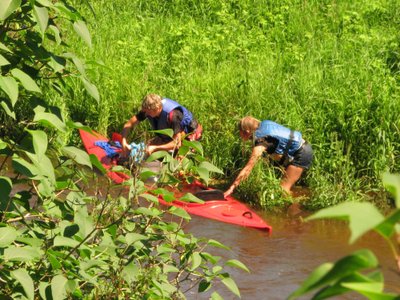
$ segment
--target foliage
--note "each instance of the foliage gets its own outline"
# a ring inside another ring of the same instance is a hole
[[[295,299],[307,293],[316,291],[312,299],[324,299],[343,294],[352,291],[364,296],[369,299],[399,299],[400,295],[386,292],[384,290],[384,280],[383,275],[379,269],[379,262],[373,253],[367,249],[362,249],[351,254],[341,259],[335,263],[327,263],[323,264],[316,269],[311,274],[296,291],[291,294],[288,299]],[[400,239],[400,175],[395,175],[386,173],[383,178],[384,185],[391,191],[396,200],[396,209],[387,216],[382,215],[372,203],[349,202],[340,204],[336,206],[324,209],[307,218],[307,220],[313,220],[323,218],[338,218],[348,220],[351,231],[351,236],[349,242],[352,243],[368,231],[373,230],[383,237],[393,251],[394,261],[396,261],[398,270],[400,270],[400,257],[398,251]]]
[[[2,160],[0,167],[0,249],[1,255],[0,284],[1,296],[12,299],[60,299],[131,298],[154,299],[185,298],[185,291],[198,287],[198,292],[211,291],[215,281],[219,280],[236,295],[240,295],[237,285],[223,267],[230,266],[249,271],[242,263],[235,260],[224,261],[207,251],[213,247],[228,248],[216,241],[197,238],[184,232],[181,227],[182,222],[191,218],[184,212],[177,209],[161,210],[156,198],[150,195],[143,181],[134,177],[123,186],[117,187],[110,182],[99,181],[97,177],[89,178],[94,166],[101,166],[100,162],[79,148],[65,144],[64,137],[79,129],[91,129],[69,119],[64,104],[78,96],[74,92],[82,90],[99,102],[100,98],[96,86],[89,81],[85,61],[69,51],[65,28],[68,24],[90,46],[92,42],[85,22],[77,10],[64,1],[36,1],[6,0],[0,2],[0,88],[1,118],[4,122],[1,128],[0,153]],[[203,160],[197,168],[201,178],[217,168]],[[166,222],[166,216],[173,215],[178,222]],[[190,147],[201,150],[201,144],[191,144]],[[215,290],[212,298],[221,298]]]
[[[100,0],[93,3],[94,14],[77,1],[76,5],[86,12],[90,29],[96,33],[91,52],[81,46],[80,55],[92,61],[101,62],[105,71],[91,74],[97,84],[102,86],[99,108],[83,97],[76,97],[72,103],[66,103],[69,112],[80,121],[102,131],[120,131],[124,123],[138,109],[142,96],[152,91],[176,100],[191,109],[204,128],[203,141],[205,156],[231,179],[239,166],[243,165],[248,158],[243,152],[236,128],[238,118],[250,114],[261,119],[270,119],[302,132],[304,137],[312,144],[315,154],[312,168],[302,184],[322,192],[313,194],[309,207],[314,209],[343,202],[350,197],[359,201],[366,193],[384,191],[378,179],[382,171],[397,172],[399,165],[399,59],[399,2],[390,0],[356,1],[266,1],[262,0],[196,1],[106,1]],[[249,185],[239,193],[241,198],[253,193],[271,193],[267,186]],[[139,140],[147,138],[136,130],[132,137]],[[268,172],[268,165],[263,165],[264,172]]]

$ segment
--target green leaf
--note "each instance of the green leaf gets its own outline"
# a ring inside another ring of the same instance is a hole
[[[24,72],[20,70],[15,68],[11,72],[13,76],[19,80],[24,88],[29,91],[34,92],[41,93],[41,91],[40,89],[34,80],[28,75]]]
[[[183,140],[182,143],[185,146],[192,148],[202,156],[203,156],[203,148],[200,142],[198,141],[193,141]]]
[[[81,238],[84,238],[92,232],[94,227],[94,224],[92,220],[92,216],[88,215],[86,207],[82,207],[78,208],[75,214],[75,218],[74,221],[79,227],[79,233]]]
[[[32,260],[36,260],[40,258],[40,253],[39,248],[27,246],[23,247],[9,247],[4,250],[4,254],[3,258],[6,260],[13,261],[18,261],[31,262]]]
[[[0,76],[0,87],[8,96],[11,101],[11,104],[13,108],[18,98],[19,93],[18,89],[18,85],[16,81],[13,77],[8,77]]]
[[[88,153],[87,152],[73,146],[66,146],[62,148],[62,152],[67,156],[74,160],[78,164],[87,166],[90,168],[92,168],[92,164]]]
[[[122,277],[125,281],[129,283],[134,283],[132,282],[136,281],[137,277],[139,274],[139,269],[134,262],[131,262],[123,268],[122,273]]]
[[[191,218],[189,214],[183,209],[179,207],[173,206],[172,205],[169,209],[169,212],[172,214],[182,218],[186,220],[190,220]]]
[[[211,239],[210,239],[207,244],[211,246],[212,246],[228,250],[230,250],[230,248],[215,240]]]
[[[192,256],[191,254],[192,263],[192,267],[191,265],[190,271],[194,271],[195,270],[200,266],[202,262],[202,258],[200,254],[198,253],[200,252],[193,252]]]
[[[150,162],[164,158],[170,159],[173,157],[166,151],[156,151],[149,156],[146,161],[149,162]]]
[[[53,127],[63,132],[65,132],[66,128],[66,126],[63,121],[60,120],[55,114],[39,111],[35,111],[34,122],[38,122],[47,127]]]
[[[32,278],[31,278],[26,269],[22,268],[18,269],[17,269],[10,272],[11,276],[12,277],[21,284],[25,293],[26,297],[29,299],[34,299],[34,286]]]
[[[352,291],[344,286],[348,283],[363,282],[367,282],[369,283],[374,282],[378,282],[383,284],[383,275],[378,271],[370,273],[366,276],[357,272],[355,272],[336,281],[331,284],[327,285],[319,290],[314,296],[315,299],[322,299],[331,298],[335,296],[343,294]]]
[[[16,240],[17,241],[31,246],[40,248],[44,242],[43,239],[37,238],[32,238],[21,236],[19,237],[17,237]]]
[[[212,285],[212,283],[203,279],[199,284],[198,291],[200,293],[207,291]]]
[[[16,9],[20,7],[21,3],[21,0],[3,0],[1,1],[0,2],[0,21],[4,20],[10,16]]]
[[[102,174],[106,174],[107,172],[107,171],[103,165],[99,160],[97,156],[94,154],[89,154],[90,161],[93,167],[94,165]],[[91,169],[93,168],[91,167],[90,167]]]
[[[202,204],[202,203],[206,202],[198,198],[191,193],[186,193],[183,197],[179,198],[179,200],[187,202],[198,203]]]
[[[80,264],[81,270],[87,271],[88,270],[95,267],[104,267],[108,268],[108,264],[104,261],[97,259],[94,259],[90,260],[82,261]]]
[[[44,34],[47,28],[48,24],[49,17],[48,13],[48,9],[45,7],[39,7],[35,5],[34,8],[33,15],[35,19],[39,26],[41,33],[42,31],[42,35]]]
[[[203,258],[204,259],[208,262],[209,262],[214,265],[219,262],[218,261],[222,258],[219,256],[211,255],[210,253],[202,251],[201,254],[201,255]]]
[[[56,42],[57,45],[60,45],[62,41],[60,34],[60,33],[59,29],[55,26],[53,25],[49,25],[49,30],[51,30],[54,34],[54,35]]]
[[[351,290],[358,292],[358,293],[367,297],[367,299],[374,300],[392,300],[399,299],[399,295],[383,293],[384,284],[381,282],[352,282],[350,283],[342,283],[343,286]]]
[[[15,112],[10,110],[10,109],[6,102],[2,101],[1,100],[0,104],[2,108],[3,108],[7,115],[11,117],[11,118],[15,120],[16,119]]]
[[[9,177],[0,176],[0,192],[1,190],[0,197],[0,209],[5,210],[7,205],[10,200],[10,194],[12,190],[12,182]],[[1,243],[0,241],[0,245],[1,247]]]
[[[38,130],[32,130],[26,129],[27,133],[28,131],[32,137],[33,144],[34,148],[35,154],[40,157],[41,156],[46,154],[48,143],[47,135],[44,131]]]
[[[229,277],[226,277],[222,279],[222,283],[233,293],[239,297],[240,297],[240,293],[238,288],[236,284],[233,279]]]
[[[217,292],[213,292],[211,296],[211,300],[222,300],[225,299],[221,297]]]
[[[137,214],[141,214],[153,217],[156,217],[161,214],[161,212],[157,210],[153,210],[145,207],[139,207],[139,208],[135,210],[136,215]]]
[[[77,20],[79,21],[74,22],[73,27],[76,32],[86,43],[90,48],[92,45],[91,41],[91,37],[88,29],[85,22],[81,20]]]
[[[28,152],[25,152],[35,166],[38,171],[39,171],[38,176],[35,177],[40,180],[43,184],[43,180],[47,181],[50,185],[55,186],[56,182],[55,177],[54,168],[51,161],[48,156],[44,155],[41,156],[39,155]]]
[[[293,292],[288,298],[288,300],[295,299],[300,296],[305,294],[312,290],[325,275],[333,268],[333,264],[331,263],[324,263],[315,269],[309,276],[296,291]]]
[[[141,234],[135,233],[127,233],[126,236],[125,235],[127,245],[130,245],[136,242],[141,240],[145,240],[149,239],[149,237]]]
[[[9,65],[10,63],[5,57],[0,54],[0,67],[2,66]]]
[[[8,144],[7,146],[7,143],[0,139],[0,150],[7,148]]]
[[[214,173],[224,174],[222,170],[221,170],[212,164],[206,161],[200,163],[199,168],[203,168],[207,169],[210,172],[216,172]]]
[[[12,53],[12,52],[7,46],[0,42],[0,50],[6,51],[7,52]],[[0,6],[0,10],[1,12],[1,8]],[[1,3],[0,5],[1,7]]]
[[[380,223],[384,220],[383,216],[373,204],[369,203],[345,202],[333,207],[326,208],[319,211],[306,219],[307,221],[316,219],[325,218],[344,218],[349,220],[349,226],[351,230],[351,235],[349,243],[353,243],[357,238],[376,227]]]
[[[301,286],[300,288],[290,295],[288,299],[293,299],[314,289],[327,285],[335,283],[341,280],[345,280],[347,276],[351,276],[364,269],[377,268],[378,262],[374,254],[369,250],[363,249],[355,252],[341,259],[334,264],[326,263],[320,266],[315,270],[312,273]],[[332,293],[337,293],[337,291],[332,291]]]
[[[396,231],[396,226],[400,221],[400,209],[397,209],[387,217],[386,218],[383,222],[378,225],[375,229],[378,233],[387,238],[390,238]]]
[[[83,62],[78,58],[74,56],[73,55],[72,60],[73,62],[81,75],[86,76],[85,68]]]
[[[165,135],[171,138],[173,137],[174,133],[172,129],[170,128],[165,128],[167,129],[155,130],[150,130],[150,132],[158,134]]]
[[[232,260],[228,260],[225,264],[228,266],[230,266],[238,268],[248,272],[249,274],[250,272],[250,270],[241,262],[235,259],[230,259]]]
[[[50,284],[46,282],[41,281],[40,283],[39,281],[39,294],[42,298],[43,299],[51,299],[50,296],[51,298],[50,292],[46,292],[50,290],[49,285],[50,287]]]
[[[3,248],[4,248],[10,245],[16,239],[18,235],[16,229],[12,227],[1,227],[0,230],[0,247]],[[2,190],[1,187],[0,185],[0,190]]]
[[[397,208],[400,208],[400,175],[398,174],[391,174],[386,172],[386,173],[383,174],[383,183],[385,187],[389,189],[389,191],[391,191],[395,198]],[[391,187],[392,189],[389,188]],[[393,190],[394,188],[394,192]]]
[[[58,246],[69,247],[73,248],[77,246],[79,243],[79,242],[73,239],[67,237],[59,236],[54,237],[53,246],[58,247]]]
[[[53,72],[59,73],[63,72],[66,66],[67,62],[67,60],[62,57],[54,55],[51,55],[50,60],[48,63],[48,65],[55,71]]]
[[[80,78],[82,81],[86,90],[89,94],[91,96],[98,102],[99,102],[100,98],[99,93],[97,87],[82,76],[80,76]]]
[[[51,280],[51,284],[52,298],[55,299],[64,299],[67,297],[66,286],[68,280],[63,276],[61,275],[57,275]]]
[[[197,170],[197,172],[200,177],[204,182],[208,183],[209,179],[210,178],[208,169],[199,167],[195,170]]]
[[[36,166],[28,162],[22,158],[15,155],[14,155],[12,159],[12,167],[13,167],[15,171],[30,178],[34,178],[40,174],[40,173]]]
[[[159,201],[158,202],[158,197],[155,196],[150,194],[144,193],[145,194],[141,194],[140,197],[145,199],[154,203],[158,203]]]
[[[57,270],[61,268],[62,266],[62,265],[57,257],[52,253],[55,251],[48,250],[47,256],[49,261],[51,265],[53,270]]]
[[[173,265],[164,264],[163,267],[163,273],[178,273],[181,271],[178,268]],[[171,253],[172,252],[176,252],[176,249],[172,249]]]

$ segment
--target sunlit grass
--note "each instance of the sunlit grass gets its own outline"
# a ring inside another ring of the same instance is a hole
[[[179,101],[193,111],[205,129],[203,143],[207,156],[231,177],[243,166],[249,154],[242,155],[242,145],[236,131],[236,121],[247,113],[261,119],[270,119],[301,131],[314,148],[316,157],[312,169],[304,182],[316,190],[324,190],[320,197],[314,194],[313,202],[329,205],[324,199],[331,197],[333,202],[343,201],[351,191],[380,186],[380,173],[384,170],[399,171],[400,127],[399,56],[400,4],[395,1],[268,1],[171,1],[163,3],[156,1],[118,1],[93,1],[95,17],[85,5],[79,5],[87,18],[93,37],[93,49],[89,50],[79,41],[75,42],[81,55],[94,62],[100,62],[105,67],[97,67],[90,73],[102,94],[99,105],[83,94],[67,104],[73,118],[91,125],[103,132],[120,131],[126,119],[137,111],[141,99],[146,93],[155,92]],[[260,186],[252,176],[246,187],[262,194],[268,186]],[[338,188],[349,191],[337,194]],[[268,167],[263,165],[266,175]]]

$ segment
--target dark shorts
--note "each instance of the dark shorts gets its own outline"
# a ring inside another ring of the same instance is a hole
[[[305,142],[301,148],[297,150],[294,154],[294,158],[292,162],[289,164],[305,169],[309,169],[311,165],[313,158],[313,151],[311,145],[307,142]]]

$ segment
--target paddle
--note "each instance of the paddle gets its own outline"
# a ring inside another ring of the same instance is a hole
[[[205,201],[210,200],[225,200],[223,191],[216,189],[211,189],[209,190],[202,190],[194,193],[194,197],[195,196],[200,199]]]

